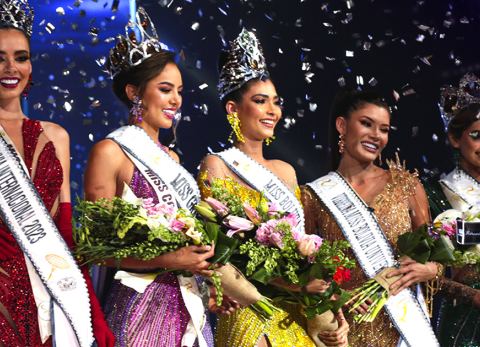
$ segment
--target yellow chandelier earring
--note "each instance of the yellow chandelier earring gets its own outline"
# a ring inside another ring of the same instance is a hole
[[[238,119],[238,115],[235,111],[231,113],[227,114],[227,119],[232,128],[232,131],[229,136],[228,140],[232,143],[234,142],[233,135],[235,134],[237,141],[244,143],[245,139],[242,133],[241,134],[240,123],[241,125],[239,117]]]
[[[265,144],[268,146],[277,138],[273,135],[274,136],[265,139]]]

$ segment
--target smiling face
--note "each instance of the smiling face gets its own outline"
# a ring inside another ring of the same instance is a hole
[[[29,79],[32,69],[30,58],[30,50],[28,41],[26,37],[21,31],[14,29],[0,29],[0,100],[7,100],[18,99],[23,91],[29,83]]]
[[[339,134],[344,134],[345,150],[344,155],[348,155],[361,163],[371,163],[378,157],[388,142],[388,136],[390,128],[390,114],[385,108],[367,102],[356,110],[352,111],[348,117],[338,117],[336,120],[336,127]]]
[[[175,63],[168,63],[159,74],[148,82],[145,87],[141,97],[144,109],[143,121],[153,128],[169,128],[173,125],[173,120],[175,116],[182,104],[182,98],[181,94],[183,89],[183,84],[181,74]],[[131,96],[136,95],[136,88],[131,85],[127,85],[127,93]]]
[[[228,113],[237,112],[241,123],[240,127],[242,133],[245,138],[257,141],[261,141],[273,136],[275,127],[282,115],[281,100],[277,93],[274,85],[271,80],[259,80],[251,83],[243,94],[239,102],[229,101],[226,104],[226,109]]]
[[[461,137],[457,139],[449,133],[449,139],[453,147],[459,150],[461,155],[461,160],[462,164],[468,166],[466,167],[478,170],[480,169],[480,119],[471,124],[468,128],[463,131]]]

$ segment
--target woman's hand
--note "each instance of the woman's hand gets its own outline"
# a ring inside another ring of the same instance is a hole
[[[216,305],[216,291],[214,287],[210,285],[210,295],[208,305],[209,311],[210,311],[216,314],[224,314],[228,315],[232,314],[236,310],[240,308],[240,304],[236,301],[226,295],[223,295],[222,303],[221,307]]]
[[[405,256],[400,259],[400,268],[392,271],[388,275],[387,273],[387,278],[399,275],[403,275],[402,277],[393,283],[390,287],[391,294],[395,295],[404,289],[409,287],[414,284],[427,281],[433,279],[436,275],[438,271],[437,264],[432,262],[428,262],[425,264],[418,263],[412,259]]]
[[[338,324],[338,329],[334,331],[328,331],[320,332],[319,335],[320,340],[327,346],[346,347],[348,346],[348,337],[349,325],[344,316],[342,310],[339,310],[336,315],[336,317]]]
[[[352,311],[356,314],[360,314],[362,315],[367,314],[369,308],[372,302],[370,299],[366,299],[364,303],[361,304],[356,308]],[[350,310],[350,307],[354,305],[356,303],[354,302],[346,304],[343,307],[348,310]]]
[[[189,246],[183,247],[173,252],[167,253],[156,258],[157,267],[162,268],[184,270],[207,277],[211,277],[213,274],[213,270],[209,270],[210,264],[206,260],[214,255],[214,246],[207,245],[205,246]]]
[[[320,294],[325,292],[329,287],[330,286],[330,282],[326,282],[325,280],[319,279],[313,279],[305,285],[302,289],[305,292],[312,294]]]

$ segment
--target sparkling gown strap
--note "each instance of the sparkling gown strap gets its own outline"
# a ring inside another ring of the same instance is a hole
[[[32,173],[33,159],[36,148],[40,135],[43,131],[40,121],[29,119],[24,119],[22,127],[22,133],[24,148],[24,158],[26,166],[30,174]]]

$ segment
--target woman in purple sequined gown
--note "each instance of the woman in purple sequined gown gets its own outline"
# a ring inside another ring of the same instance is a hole
[[[105,309],[108,321],[117,338],[117,344],[121,346],[141,346],[143,341],[145,346],[178,346],[190,318],[183,302],[178,283],[177,277],[171,273],[167,273],[158,276],[154,282],[148,286],[142,295],[133,289],[123,285],[119,281],[115,281],[109,294]],[[153,198],[155,203],[159,202],[157,196],[149,184],[142,175],[135,167],[132,179],[129,185],[136,196],[144,198]],[[210,346],[213,346],[213,336],[208,321],[203,330],[203,334]]]
[[[138,126],[159,146],[159,151],[163,150],[178,162],[178,156],[158,142],[159,130],[171,128],[174,116],[182,104],[182,78],[172,53],[162,50],[156,36],[138,42],[124,38],[111,50],[107,67],[113,78],[113,89],[116,95],[130,110],[130,124]],[[116,337],[116,346],[183,347],[182,338],[186,330],[190,317],[182,297],[177,277],[170,272],[155,276],[155,280],[141,293],[115,280],[108,294],[105,309],[108,321]],[[116,196],[121,196],[126,182],[139,198],[152,198],[158,203],[157,194],[133,163],[116,142],[110,139],[105,139],[97,143],[93,148],[89,158],[85,175],[85,194],[87,199],[94,201],[100,198],[110,199]],[[118,264],[111,260],[104,259],[107,266],[120,268],[131,273],[155,273],[167,269],[185,270],[194,273],[208,276],[212,274],[207,268],[211,265],[205,260],[213,256],[213,246],[189,246],[147,261],[131,258],[124,259]],[[203,326],[203,335],[209,347],[213,346],[213,338],[208,319]],[[139,10],[144,18],[138,22],[150,27],[151,23],[147,15]],[[155,153],[142,153],[142,155],[155,155]],[[139,27],[141,32],[149,28]]]

